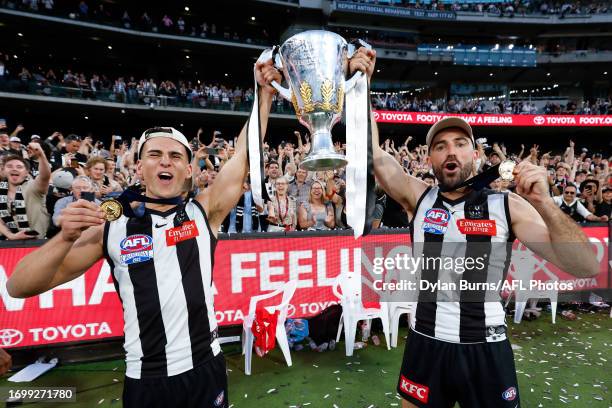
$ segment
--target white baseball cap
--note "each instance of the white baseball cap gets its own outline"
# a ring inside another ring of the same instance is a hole
[[[446,117],[433,125],[429,130],[426,137],[426,145],[431,149],[431,143],[436,135],[441,131],[448,128],[455,127],[462,129],[470,138],[474,145],[474,138],[472,129],[468,122],[463,119],[459,117]]]
[[[52,178],[52,183],[54,187],[64,189],[70,189],[75,176],[70,171],[66,170],[60,170],[55,173]]]
[[[186,148],[188,155],[188,159],[191,163],[192,156],[192,152],[188,141],[186,137],[179,131],[174,128],[170,127],[156,127],[147,130],[143,133],[139,141],[138,152],[138,157],[140,158],[142,149],[146,141],[158,137],[164,137],[172,139],[177,141],[182,144]]]
[[[21,139],[20,138],[16,136],[11,136],[13,137],[10,137],[9,141],[12,142],[16,142],[21,143]]]

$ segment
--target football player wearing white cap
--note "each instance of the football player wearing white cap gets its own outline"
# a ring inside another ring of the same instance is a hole
[[[428,160],[438,181],[438,186],[430,186],[422,180],[405,173],[396,159],[381,149],[376,122],[372,119],[372,139],[374,168],[377,181],[388,194],[414,216],[411,222],[411,234],[414,257],[440,257],[453,250],[452,256],[487,260],[480,265],[459,272],[441,267],[440,263],[426,264],[418,272],[421,283],[435,284],[446,279],[463,280],[470,284],[495,283],[504,281],[509,263],[512,243],[516,237],[539,255],[571,274],[580,277],[595,276],[599,271],[593,252],[580,228],[559,210],[549,195],[546,169],[522,161],[510,172],[516,184],[516,193],[496,192],[470,182],[483,177],[475,175],[474,162],[478,156],[471,126],[459,117],[447,117],[434,124],[427,133]],[[438,289],[416,292],[416,307],[410,315],[410,329],[397,388],[404,400],[403,407],[452,407],[458,402],[461,407],[519,407],[520,403],[512,350],[506,335],[505,315],[498,292],[477,290],[449,292]],[[351,72],[359,70],[371,77],[375,67],[375,53],[361,48],[350,62]]]
[[[7,283],[10,296],[21,298],[37,295],[79,276],[103,256],[111,267],[113,279],[123,305],[126,360],[126,375],[122,402],[125,407],[228,407],[227,382],[225,363],[220,347],[213,303],[212,278],[213,259],[217,232],[222,222],[243,193],[242,187],[248,171],[245,126],[239,135],[234,156],[227,161],[206,194],[186,199],[185,186],[192,176],[190,145],[185,136],[174,128],[160,127],[145,131],[139,141],[137,172],[145,187],[145,196],[126,190],[116,202],[108,202],[106,213],[96,204],[82,199],[68,205],[60,217],[61,231],[47,243],[21,260]],[[274,80],[281,82],[281,76],[271,62],[255,64],[255,76],[260,87],[261,131],[264,135],[275,89],[269,85]],[[131,213],[129,206],[118,206],[122,199],[137,196],[134,200],[146,202],[144,216],[138,217]]]

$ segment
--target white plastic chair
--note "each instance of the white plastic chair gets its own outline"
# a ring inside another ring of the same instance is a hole
[[[364,308],[362,301],[362,282],[372,288],[372,283],[364,279],[362,280],[360,273],[348,272],[339,275],[336,279],[332,288],[334,295],[339,298],[343,310],[338,329],[336,342],[339,341],[341,332],[344,326],[345,344],[345,352],[347,357],[353,355],[357,325],[360,320],[368,320],[376,318],[380,318],[382,322],[387,348],[390,349],[389,327],[388,306],[382,301],[379,308]]]
[[[416,301],[406,301],[405,298],[414,298],[414,293],[406,293],[403,291],[388,291],[382,293],[388,301],[388,313],[390,321],[390,339],[391,347],[396,348],[399,336],[399,321],[402,314],[408,314],[408,321],[410,321],[410,315],[413,314],[416,307]],[[388,270],[385,276],[385,282],[390,282],[395,281],[414,282],[415,285],[418,285],[418,276],[410,271],[396,270]]]
[[[513,250],[511,261],[511,268],[513,271],[513,277],[525,283],[529,282],[538,269],[542,269],[551,279],[551,281],[557,281],[558,277],[544,267],[541,261],[537,259],[532,251],[525,247],[522,251]],[[549,299],[551,303],[552,323],[555,325],[558,294],[558,290],[516,290],[509,293],[505,304],[507,308],[513,293],[515,297],[515,309],[514,322],[517,324],[521,322],[527,303],[531,299]]]
[[[416,304],[415,302],[389,302],[388,305],[389,309],[390,325],[390,331],[391,347],[397,348],[398,339],[399,335],[399,321],[402,314],[408,314],[408,320],[410,320],[410,315],[414,313],[414,311]]]
[[[249,307],[248,315],[244,318],[243,326],[242,347],[242,354],[245,355],[245,375],[251,375],[251,365],[253,350],[254,336],[251,329],[255,318],[257,303],[263,300],[268,299],[283,293],[281,303],[277,305],[264,307],[268,313],[273,313],[279,311],[275,335],[277,344],[281,350],[288,366],[292,366],[292,363],[288,341],[285,329],[285,321],[287,317],[288,306],[294,294],[297,287],[297,280],[292,280],[285,283],[283,287],[269,293],[251,297]]]
[[[518,324],[521,322],[528,300],[533,299],[549,299],[551,304],[552,322],[555,325],[558,294],[558,290],[554,289],[549,290],[521,290],[515,292],[515,309],[514,322]]]

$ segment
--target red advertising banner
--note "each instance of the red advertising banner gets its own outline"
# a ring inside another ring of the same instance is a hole
[[[336,236],[332,235],[284,238],[275,237],[232,240],[220,239],[215,255],[214,287],[216,315],[219,325],[241,324],[251,297],[277,289],[284,282],[294,279],[298,282],[289,312],[290,316],[308,317],[318,313],[338,301],[332,292],[334,278],[360,264],[360,249],[365,245],[372,248],[378,243],[387,248],[394,243],[410,243],[408,234],[377,234],[356,240],[351,236]],[[20,347],[123,336],[122,308],[113,284],[108,263],[100,261],[78,278],[36,297],[25,299],[16,299],[9,296],[6,290],[6,282],[18,261],[36,248],[0,248],[0,347]],[[550,273],[563,281],[572,281],[576,290],[608,288],[608,227],[594,227],[584,229],[593,243],[601,272],[596,278],[579,279],[560,271],[549,263],[542,261],[533,278],[547,280]],[[512,269],[508,277],[512,279]]]
[[[424,112],[374,111],[374,116],[377,122],[383,123],[406,124],[414,124],[431,125],[442,119],[449,117],[461,117],[473,126],[527,126],[532,127],[565,126],[585,127],[598,126],[612,126],[612,115],[522,115],[500,114],[459,114]]]

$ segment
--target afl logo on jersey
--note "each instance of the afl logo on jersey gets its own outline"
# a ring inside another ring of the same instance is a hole
[[[151,236],[140,234],[130,235],[121,241],[120,246],[121,251],[120,260],[122,264],[126,265],[148,261],[153,258],[153,241]]]
[[[444,234],[447,230],[448,223],[450,219],[450,215],[448,211],[438,208],[433,208],[426,211],[422,227],[423,231],[428,233],[439,234]]]

